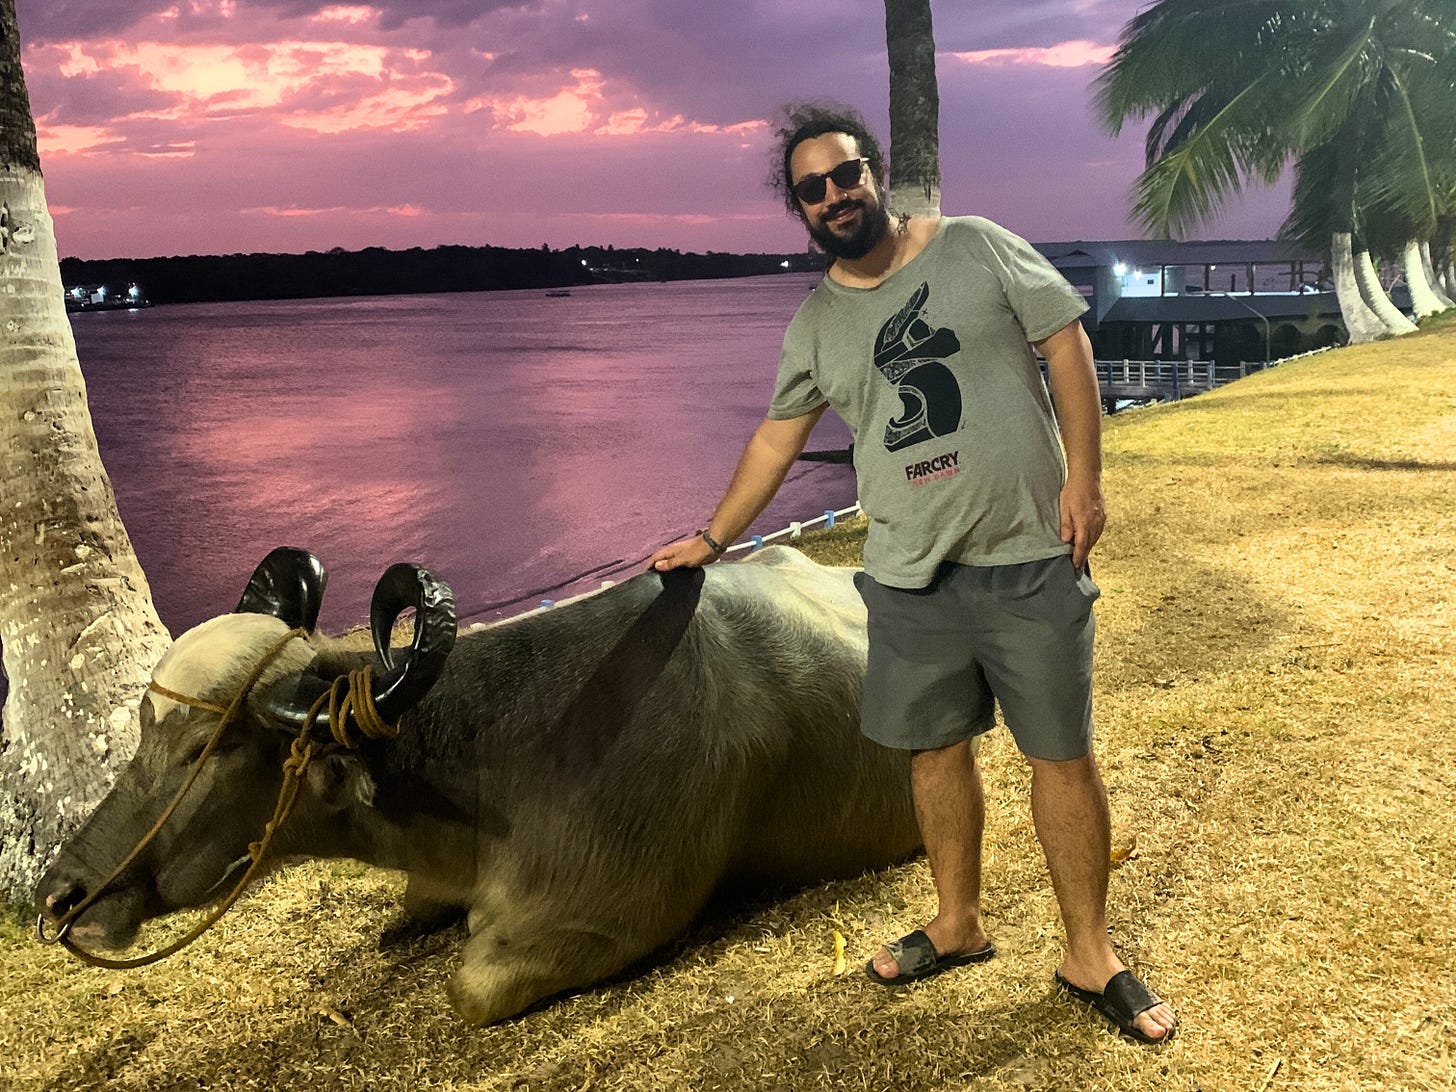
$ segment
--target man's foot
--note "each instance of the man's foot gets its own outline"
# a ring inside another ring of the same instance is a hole
[[[1059,969],[1054,976],[1055,983],[1075,999],[1092,1007],[1114,1025],[1120,1033],[1144,1044],[1154,1045],[1166,1042],[1176,1032],[1177,1020],[1172,1008],[1148,988],[1129,970],[1124,968],[1108,978],[1100,991],[1075,984]]]
[[[980,942],[962,949],[941,953],[925,930],[916,930],[907,936],[883,946],[865,966],[866,975],[880,986],[897,987],[927,978],[953,968],[987,961],[996,955],[994,945],[982,934],[976,939]]]

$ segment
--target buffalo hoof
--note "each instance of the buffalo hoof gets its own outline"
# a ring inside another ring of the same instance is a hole
[[[452,926],[463,922],[465,914],[463,909],[456,907],[443,908],[442,913],[423,919],[414,917],[407,912],[404,919],[382,931],[379,938],[379,949],[386,950],[404,947],[449,930]]]

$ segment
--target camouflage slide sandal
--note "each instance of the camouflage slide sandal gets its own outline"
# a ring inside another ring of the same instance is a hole
[[[1136,1026],[1135,1020],[1137,1016],[1163,1003],[1161,998],[1151,991],[1129,970],[1122,970],[1109,980],[1101,993],[1083,989],[1073,985],[1057,971],[1054,976],[1055,982],[1077,1000],[1092,1007],[1109,1021],[1123,1035],[1146,1045],[1158,1045],[1172,1038],[1176,1028],[1159,1037],[1149,1036]]]
[[[933,943],[923,930],[917,930],[900,939],[883,945],[898,965],[899,973],[893,977],[882,976],[876,971],[872,959],[865,964],[866,975],[877,984],[890,988],[896,988],[933,976],[949,969],[987,961],[997,954],[993,944],[989,940],[983,948],[975,952],[941,956],[936,953]]]

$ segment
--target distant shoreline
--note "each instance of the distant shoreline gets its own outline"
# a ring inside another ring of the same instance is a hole
[[[152,304],[247,301],[531,289],[562,290],[594,284],[716,279],[821,270],[822,257],[808,252],[771,254],[687,253],[669,249],[578,247],[528,250],[493,247],[443,246],[397,250],[373,247],[362,250],[274,254],[197,255],[132,259],[63,259],[60,264],[63,284],[136,284]]]

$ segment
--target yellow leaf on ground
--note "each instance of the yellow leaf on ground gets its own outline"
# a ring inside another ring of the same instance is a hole
[[[834,960],[833,975],[838,976],[843,975],[848,969],[846,954],[846,941],[841,932],[835,929],[833,933],[834,949]]]
[[[1114,847],[1110,854],[1110,864],[1114,867],[1122,865],[1133,856],[1136,850],[1136,834],[1124,846]]]

